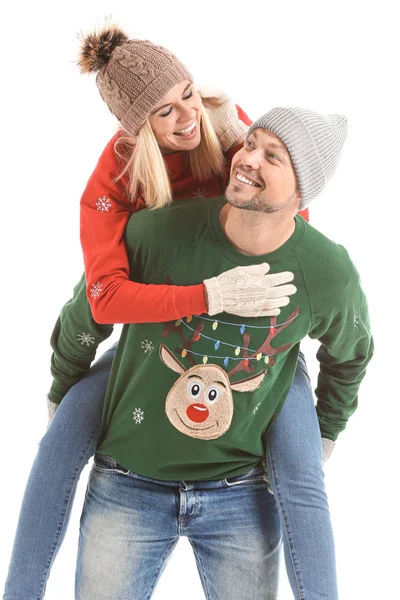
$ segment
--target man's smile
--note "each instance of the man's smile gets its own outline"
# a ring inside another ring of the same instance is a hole
[[[255,180],[249,177],[238,171],[237,170],[235,178],[242,183],[249,185],[253,187],[262,187],[260,183],[259,183]]]

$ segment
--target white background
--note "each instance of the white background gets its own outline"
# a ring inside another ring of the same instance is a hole
[[[277,105],[297,105],[324,112],[338,112],[348,116],[349,130],[338,171],[325,193],[311,207],[311,223],[347,248],[360,271],[369,302],[377,350],[360,393],[359,407],[339,441],[327,468],[327,485],[336,539],[341,600],[378,600],[398,597],[398,501],[397,497],[399,396],[396,373],[398,362],[398,249],[399,157],[398,31],[392,2],[266,2],[239,3],[227,2],[113,2],[99,1],[52,3],[41,1],[16,3],[3,14],[1,64],[2,78],[1,113],[2,189],[1,266],[3,354],[0,452],[2,463],[0,587],[5,579],[23,489],[39,440],[46,427],[45,395],[49,387],[50,334],[62,305],[70,296],[83,268],[79,242],[79,197],[103,147],[115,130],[115,123],[99,96],[94,78],[80,75],[75,64],[78,30],[88,31],[110,13],[133,37],[148,38],[174,51],[193,72],[196,82],[223,87],[253,119]],[[168,598],[204,598],[188,541],[184,539],[179,543],[153,598]],[[54,567],[46,597],[50,600],[72,600],[79,518],[88,470],[82,478],[68,535]],[[315,343],[307,342],[304,346],[314,383],[316,374]],[[283,572],[280,600],[292,597]]]

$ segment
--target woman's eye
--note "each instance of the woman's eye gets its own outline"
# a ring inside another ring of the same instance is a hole
[[[162,117],[166,117],[171,114],[172,108],[172,106],[168,111],[164,113],[160,113],[161,118]]]
[[[193,92],[191,89],[190,91],[187,95],[182,98],[185,100],[191,98],[193,96]]]

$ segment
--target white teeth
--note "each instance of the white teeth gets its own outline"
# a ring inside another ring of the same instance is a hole
[[[256,183],[248,179],[242,175],[238,173],[236,174],[236,178],[240,181],[252,186],[257,187],[259,187],[260,186]]]
[[[196,122],[193,122],[188,128],[176,131],[173,133],[184,134],[191,132],[195,127],[196,125]]]

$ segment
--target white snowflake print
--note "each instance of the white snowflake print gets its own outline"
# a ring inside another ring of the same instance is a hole
[[[259,408],[261,404],[261,402],[259,402],[256,406],[253,411],[253,415],[255,415]]]
[[[133,420],[134,420],[136,424],[140,424],[144,418],[144,412],[139,408],[135,408],[133,412]]]
[[[87,333],[79,333],[77,337],[77,341],[80,342],[81,345],[85,345],[89,346],[95,342],[95,338],[89,334]]]
[[[97,202],[96,203],[97,210],[98,210],[102,212],[108,212],[109,210],[112,206],[112,204],[110,200],[104,196],[103,197],[99,197]]]
[[[193,198],[206,198],[207,196],[207,190],[205,189],[198,188],[194,194],[193,193]]]
[[[358,327],[359,323],[359,315],[357,311],[355,311],[354,316],[354,327]]]
[[[98,298],[103,288],[102,284],[99,282],[98,282],[92,286],[90,290],[92,298],[96,299],[97,298]]]
[[[145,354],[149,354],[154,350],[154,346],[152,342],[146,339],[145,340],[141,342],[141,347],[143,350]]]

